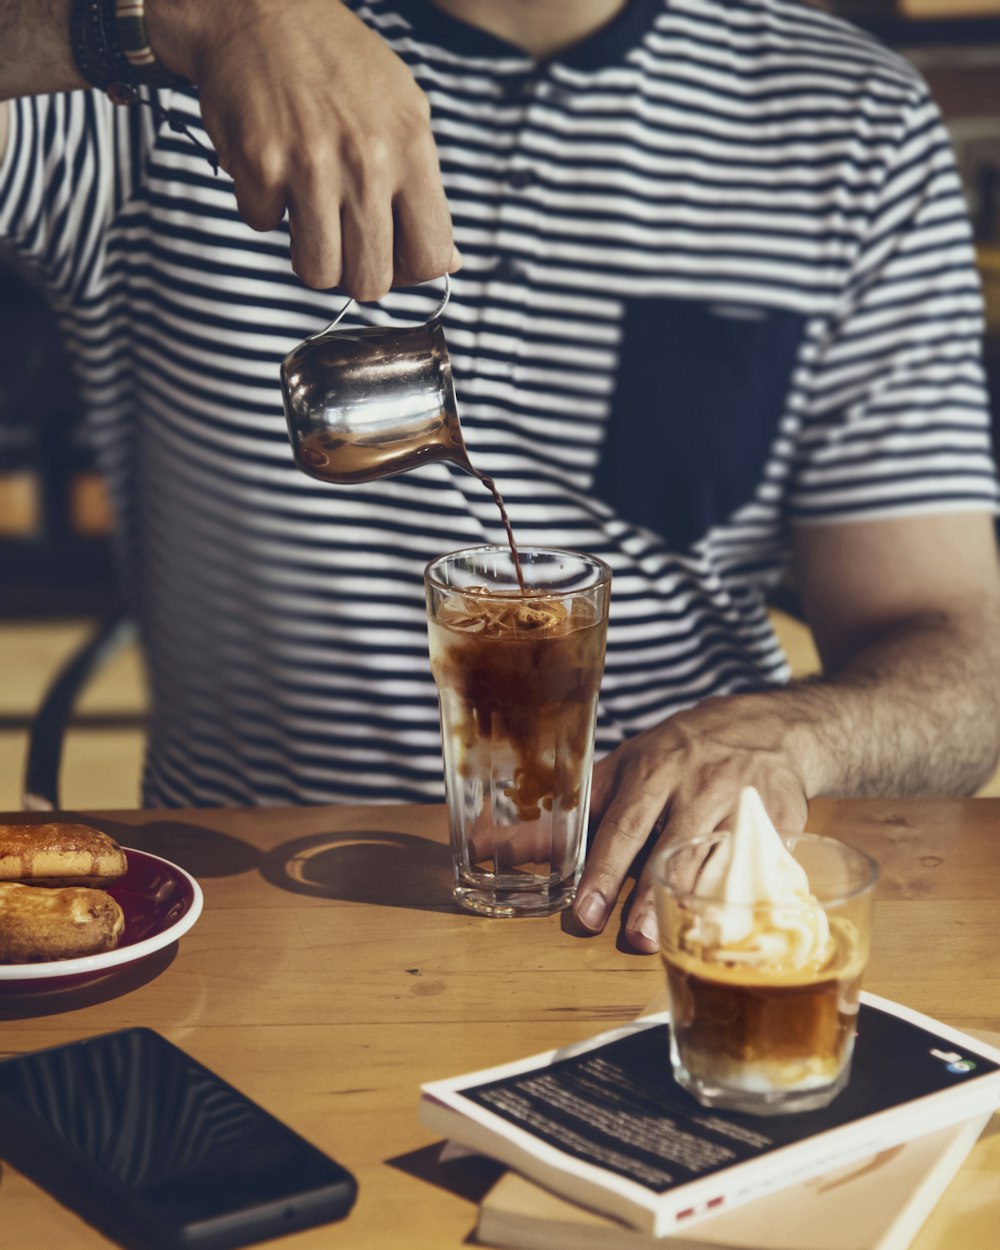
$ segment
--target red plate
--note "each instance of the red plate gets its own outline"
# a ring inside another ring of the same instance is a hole
[[[79,986],[106,976],[122,967],[136,962],[176,941],[191,928],[201,914],[203,903],[202,891],[196,880],[180,867],[160,857],[138,850],[124,848],[129,866],[123,879],[108,890],[123,909],[125,920],[124,931],[115,950],[85,957],[41,963],[19,964],[0,964],[0,993],[22,993],[54,990]]]

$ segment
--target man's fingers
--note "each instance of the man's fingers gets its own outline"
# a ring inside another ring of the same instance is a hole
[[[808,804],[801,789],[788,785],[759,787],[762,800],[769,817],[777,830],[783,834],[798,833],[805,829],[808,813]],[[733,827],[734,819],[728,827]]]
[[[456,247],[452,246],[444,263],[437,261],[418,261],[414,263],[409,259],[399,259],[399,228],[397,223],[395,237],[397,242],[393,268],[392,287],[397,288],[413,287],[440,277],[457,272],[462,266],[462,258]]]
[[[380,299],[390,290],[393,279],[393,223],[390,199],[386,198],[374,198],[364,205],[345,203],[341,216],[342,227],[343,269],[340,286],[351,296],[362,303]]]
[[[590,819],[593,826],[599,823],[614,795],[617,783],[617,753],[613,752],[593,765],[590,798]]]
[[[660,845],[711,833],[732,805],[728,791],[708,786],[693,800],[687,800],[665,769],[643,795],[623,777],[617,794],[609,804],[597,832],[580,887],[575,911],[580,922],[587,928],[603,928],[631,865],[643,852],[653,833],[658,832],[655,846],[644,859],[625,928],[625,939],[635,950],[649,954],[657,950],[657,931],[648,860]]]
[[[412,176],[406,179],[395,199],[393,206],[395,225],[393,286],[411,286],[436,278],[457,268],[460,261],[453,242],[451,217],[437,167],[433,145],[428,142],[423,158]]]
[[[632,948],[641,953],[654,953],[659,949],[658,936],[658,928],[652,879],[649,869],[649,862],[651,855],[639,878],[633,896],[625,928],[625,939]],[[657,848],[664,843],[662,839],[657,844]]]
[[[307,229],[297,224],[294,213],[290,213],[291,261],[294,271],[308,286],[321,290],[342,286],[343,274],[341,256],[340,223],[332,224],[322,237],[318,237]]]
[[[238,210],[242,218],[252,229],[263,232],[276,228],[281,221],[286,207],[285,188],[281,185],[274,185],[260,181],[241,171],[233,175],[234,187]]]
[[[642,849],[660,817],[668,790],[651,789],[645,792],[629,789],[626,781],[605,811],[601,819],[590,850],[574,906],[574,914],[583,927],[595,932],[603,929],[612,910],[632,862]]]
[[[625,940],[632,948],[643,953],[652,953],[658,950],[658,932],[651,865],[658,850],[669,843],[685,840],[713,832],[728,804],[725,796],[708,793],[698,797],[699,801],[688,804],[676,798],[672,801],[666,821],[662,822],[658,839],[643,860],[625,926]]]

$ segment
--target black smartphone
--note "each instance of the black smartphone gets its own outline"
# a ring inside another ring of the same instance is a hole
[[[0,1155],[127,1250],[223,1250],[344,1217],[354,1202],[357,1184],[349,1172],[194,1059],[149,1028],[132,1028],[0,1062]]]

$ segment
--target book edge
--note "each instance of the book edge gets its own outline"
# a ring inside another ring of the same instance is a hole
[[[656,1196],[644,1187],[595,1164],[569,1158],[565,1152],[465,1098],[464,1088],[539,1068],[593,1050],[644,1029],[658,1027],[669,1019],[669,1012],[659,1012],[576,1043],[488,1069],[422,1085],[420,1119],[425,1124],[538,1180],[554,1191],[657,1236],[675,1232],[682,1211],[686,1228],[717,1211],[720,1196],[727,1210],[814,1177],[822,1173],[986,1112],[979,1100],[992,1090],[991,1112],[1000,1100],[1000,1073],[985,1073],[957,1088],[938,1091],[821,1133],[806,1142],[790,1143],[761,1158],[745,1160],[718,1174],[690,1181],[668,1194]],[[1000,1052],[988,1043],[905,1006],[863,991],[862,1001],[887,1014],[901,1018],[954,1045],[1000,1063]],[[796,1167],[791,1174],[785,1166],[794,1148]],[[855,1140],[860,1125],[870,1130]]]
[[[476,1235],[482,1242],[513,1250],[643,1250],[654,1238],[630,1226],[606,1227],[611,1218],[604,1215],[602,1225],[590,1225],[522,1212],[511,1206],[490,1206],[488,1194],[479,1205],[476,1228]],[[901,1202],[888,1227],[862,1250],[906,1250],[967,1158],[992,1116],[980,1115],[958,1126],[953,1136],[930,1165],[908,1197]],[[732,1240],[717,1242],[710,1236],[689,1238],[683,1232],[671,1234],[663,1250],[738,1250]],[[765,1250],[765,1245],[758,1239],[743,1246],[739,1250]],[[532,1177],[522,1177],[525,1183],[543,1189]]]

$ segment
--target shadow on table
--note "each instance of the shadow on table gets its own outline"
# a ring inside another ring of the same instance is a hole
[[[259,868],[264,879],[279,888],[315,897],[431,911],[453,912],[451,855],[448,847],[429,839],[397,832],[360,831],[310,835],[287,842],[263,856]]]
[[[0,1022],[49,1016],[87,1008],[125,995],[154,980],[170,966],[176,955],[179,944],[175,943],[134,963],[125,965],[96,980],[80,985],[73,984],[21,992],[16,989],[17,982],[5,982],[0,997]]]
[[[199,880],[235,876],[257,869],[271,885],[292,892],[326,899],[453,913],[450,847],[433,840],[406,833],[368,830],[312,834],[286,842],[266,853],[239,838],[190,823],[161,820],[137,826],[103,818],[99,826],[126,847],[132,846],[175,863]],[[583,939],[603,938],[582,928],[569,910],[561,914],[561,927],[569,934]],[[631,897],[619,914],[615,947],[623,953],[635,954],[623,936]]]
[[[270,884],[295,893],[336,900],[449,912],[453,911],[451,858],[448,847],[427,838],[397,832],[363,831],[313,834],[286,842],[265,853],[236,837],[188,823],[160,820],[138,826],[102,819],[101,828],[122,843],[172,861],[199,879],[233,876],[257,869]]]
[[[444,1143],[440,1142],[385,1160],[386,1164],[408,1175],[472,1202],[478,1204],[507,1169],[504,1164],[482,1156],[472,1155],[445,1160],[441,1156]]]
[[[138,826],[101,818],[100,828],[125,846],[131,846],[175,863],[197,878],[227,877],[242,874],[259,866],[263,853],[240,839],[205,827],[167,820],[156,821]]]

